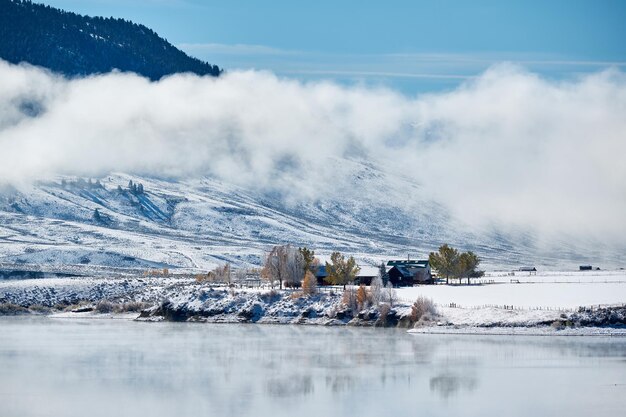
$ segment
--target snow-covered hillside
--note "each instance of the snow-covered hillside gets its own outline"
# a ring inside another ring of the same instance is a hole
[[[96,265],[138,268],[183,268],[205,270],[226,261],[242,266],[260,263],[265,249],[275,244],[307,245],[321,254],[339,250],[355,255],[364,263],[392,257],[422,257],[445,242],[478,253],[488,267],[527,265],[570,268],[582,262],[618,267],[623,260],[622,253],[598,248],[595,254],[577,249],[572,242],[558,243],[557,250],[544,251],[526,231],[506,234],[494,228],[474,230],[453,219],[443,207],[421,192],[421,188],[403,177],[391,175],[362,162],[341,160],[339,177],[348,178],[339,189],[329,190],[327,198],[291,200],[281,195],[243,188],[214,179],[172,180],[117,174],[91,179],[72,177],[60,177],[30,185],[0,187],[0,262],[55,265]],[[128,187],[131,180],[136,188]]]

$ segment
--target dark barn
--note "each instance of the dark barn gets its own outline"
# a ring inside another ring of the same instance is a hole
[[[387,266],[391,267],[388,271],[389,281],[395,286],[411,286],[417,284],[432,284],[433,282],[430,264],[428,260],[401,260],[399,261],[388,261]]]

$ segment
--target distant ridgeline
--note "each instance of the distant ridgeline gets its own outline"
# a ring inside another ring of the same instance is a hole
[[[222,70],[218,67],[189,56],[145,26],[121,19],[84,16],[24,0],[0,0],[0,58],[13,63],[27,62],[69,76],[105,73],[115,69],[134,72],[154,80],[158,80],[165,75],[184,72],[190,72],[200,75],[219,76]]]

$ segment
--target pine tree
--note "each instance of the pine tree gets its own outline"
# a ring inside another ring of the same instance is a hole
[[[437,270],[439,274],[446,277],[446,284],[449,284],[449,278],[454,276],[458,272],[459,252],[447,244],[443,244],[439,249],[437,253],[431,252],[429,255],[429,261],[432,268]]]
[[[484,273],[484,271],[477,271],[477,268],[481,261],[479,257],[471,251],[462,253],[459,257],[458,268],[457,275],[459,279],[466,277],[467,279],[467,284],[470,285],[470,278],[476,278],[481,277]]]
[[[314,251],[307,248],[307,247],[303,247],[298,249],[302,257],[303,261],[303,267],[305,271],[306,271],[310,270],[315,260],[315,255]]]
[[[102,222],[102,218],[101,216],[98,208],[97,207],[94,211],[93,216],[94,221],[98,222],[98,223]]]

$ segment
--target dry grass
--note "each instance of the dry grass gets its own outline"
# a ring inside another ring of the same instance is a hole
[[[114,312],[116,305],[116,304],[106,300],[104,300],[97,303],[94,309],[97,313],[105,314]]]
[[[25,314],[29,312],[28,309],[19,305],[12,303],[8,302],[10,303],[0,303],[0,315],[14,315]]]

